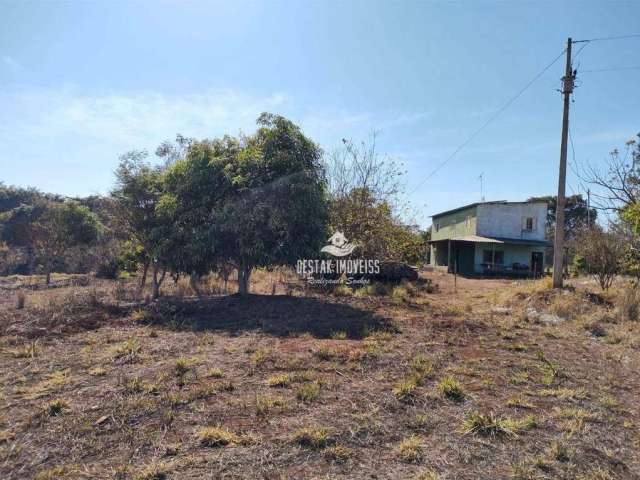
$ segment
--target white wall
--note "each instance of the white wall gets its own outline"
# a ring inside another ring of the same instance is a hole
[[[482,236],[522,239],[545,240],[545,228],[547,208],[546,203],[508,203],[504,204],[481,204],[477,206],[477,235]],[[522,229],[524,217],[534,217],[534,227],[533,231],[526,231]]]

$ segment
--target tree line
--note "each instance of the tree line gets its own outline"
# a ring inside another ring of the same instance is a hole
[[[178,135],[175,142],[163,142],[155,152],[156,162],[146,151],[131,151],[121,156],[114,187],[109,196],[69,199],[28,189],[0,186],[0,274],[41,272],[49,283],[52,271],[94,271],[99,276],[115,278],[121,271],[140,272],[140,288],[150,279],[152,296],[158,297],[163,282],[168,277],[188,276],[195,291],[200,277],[211,272],[237,272],[239,294],[248,293],[253,269],[292,265],[300,258],[316,258],[331,232],[338,230],[359,243],[358,255],[419,264],[424,260],[426,246],[424,233],[401,219],[405,205],[400,198],[402,169],[394,161],[376,153],[375,138],[358,145],[344,139],[342,147],[327,155],[293,123],[282,116],[264,113],[257,120],[257,130],[253,134],[198,140]]]

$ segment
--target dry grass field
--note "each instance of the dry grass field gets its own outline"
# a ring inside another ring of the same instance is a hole
[[[330,296],[304,291],[285,277],[256,274],[255,294],[247,298],[220,295],[221,283],[211,279],[202,300],[194,298],[185,283],[168,280],[164,299],[151,305],[135,300],[135,279],[112,282],[80,277],[54,276],[54,289],[37,288],[42,279],[14,277],[0,280],[0,479],[308,479],[358,478],[381,479],[566,479],[599,480],[640,478],[640,327],[637,298],[629,297],[621,280],[604,296],[589,279],[570,280],[572,287],[560,292],[550,291],[547,280],[529,281],[458,279],[456,292],[448,274],[424,273],[434,284],[405,285],[392,290],[375,289],[352,296],[341,290]]]

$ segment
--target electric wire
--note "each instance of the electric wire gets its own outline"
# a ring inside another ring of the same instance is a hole
[[[640,38],[640,33],[635,33],[637,34],[631,34],[619,36],[602,37],[598,38],[588,39],[582,40],[572,41],[572,43],[578,43],[589,42],[604,41],[617,40],[635,38]]]
[[[422,180],[409,192],[409,196],[414,193],[462,150],[480,133],[490,124],[494,121],[530,87],[548,70],[565,54],[566,50],[566,48],[537,74],[513,97],[509,100],[498,110],[483,124],[476,130],[443,161],[439,164]]]

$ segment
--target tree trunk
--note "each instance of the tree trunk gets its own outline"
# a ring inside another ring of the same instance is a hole
[[[27,273],[31,276],[34,272],[35,256],[34,251],[32,246],[28,246],[27,249]]]
[[[249,292],[249,284],[251,272],[251,267],[241,266],[238,269],[238,293],[241,295],[247,295]]]
[[[143,272],[140,283],[139,288],[139,294],[140,292],[141,294],[144,289],[146,282],[149,265],[149,261],[150,260],[146,259],[143,265]]]
[[[50,284],[51,278],[51,255],[47,254],[46,256],[45,263],[46,284],[47,288]]]
[[[223,280],[223,291],[224,295],[228,295],[228,281],[230,274],[230,269],[226,266],[225,266],[221,269],[221,273]]]
[[[158,268],[157,264],[154,263],[153,267],[152,280],[152,299],[156,300],[159,296],[159,287],[160,287],[158,279]]]
[[[189,283],[191,288],[196,294],[198,298],[201,298],[201,292],[198,285],[198,276],[195,271],[193,272],[192,272],[190,276]]]

